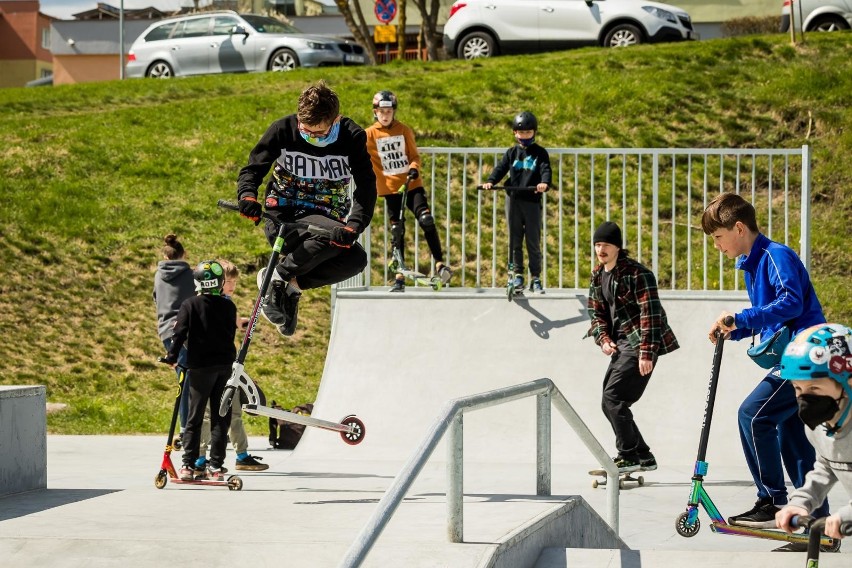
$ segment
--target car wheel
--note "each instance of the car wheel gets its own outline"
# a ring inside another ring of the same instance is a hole
[[[629,24],[619,24],[612,28],[606,35],[604,41],[604,47],[623,47],[643,43],[643,39],[642,32],[636,26]]]
[[[299,60],[296,54],[292,50],[284,48],[275,51],[269,61],[268,68],[269,71],[290,71],[300,66]]]
[[[838,16],[824,15],[814,19],[808,27],[808,31],[829,32],[849,29],[848,23],[842,18]]]
[[[166,79],[175,76],[172,68],[166,61],[156,61],[150,65],[146,72],[146,77]]]
[[[469,60],[484,57],[491,57],[497,54],[495,41],[488,33],[478,31],[465,35],[459,43],[457,52],[459,58]]]

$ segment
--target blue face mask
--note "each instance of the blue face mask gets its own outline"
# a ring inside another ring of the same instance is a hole
[[[300,130],[300,134],[305,141],[317,147],[324,147],[337,141],[340,129],[340,122],[336,121],[327,134],[322,137],[315,137]]]

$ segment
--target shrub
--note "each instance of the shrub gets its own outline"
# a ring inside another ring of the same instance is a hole
[[[751,17],[735,18],[725,21],[722,25],[722,31],[723,37],[731,37],[756,34],[763,34],[780,33],[780,16],[762,16],[758,17]]]

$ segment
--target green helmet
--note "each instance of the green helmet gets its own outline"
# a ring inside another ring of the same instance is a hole
[[[220,295],[223,289],[225,278],[224,270],[220,263],[215,260],[205,260],[198,264],[192,275],[196,282],[196,287],[199,292],[203,294]]]

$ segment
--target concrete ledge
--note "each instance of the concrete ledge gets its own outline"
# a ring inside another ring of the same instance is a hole
[[[0,386],[0,496],[47,488],[46,403],[45,386]]]
[[[611,528],[588,504],[583,498],[578,496],[567,502],[559,504],[526,523],[500,540],[489,557],[484,558],[478,568],[516,568],[520,566],[533,566],[544,549],[555,547],[562,549],[570,548],[613,549],[628,549],[628,547]]]

